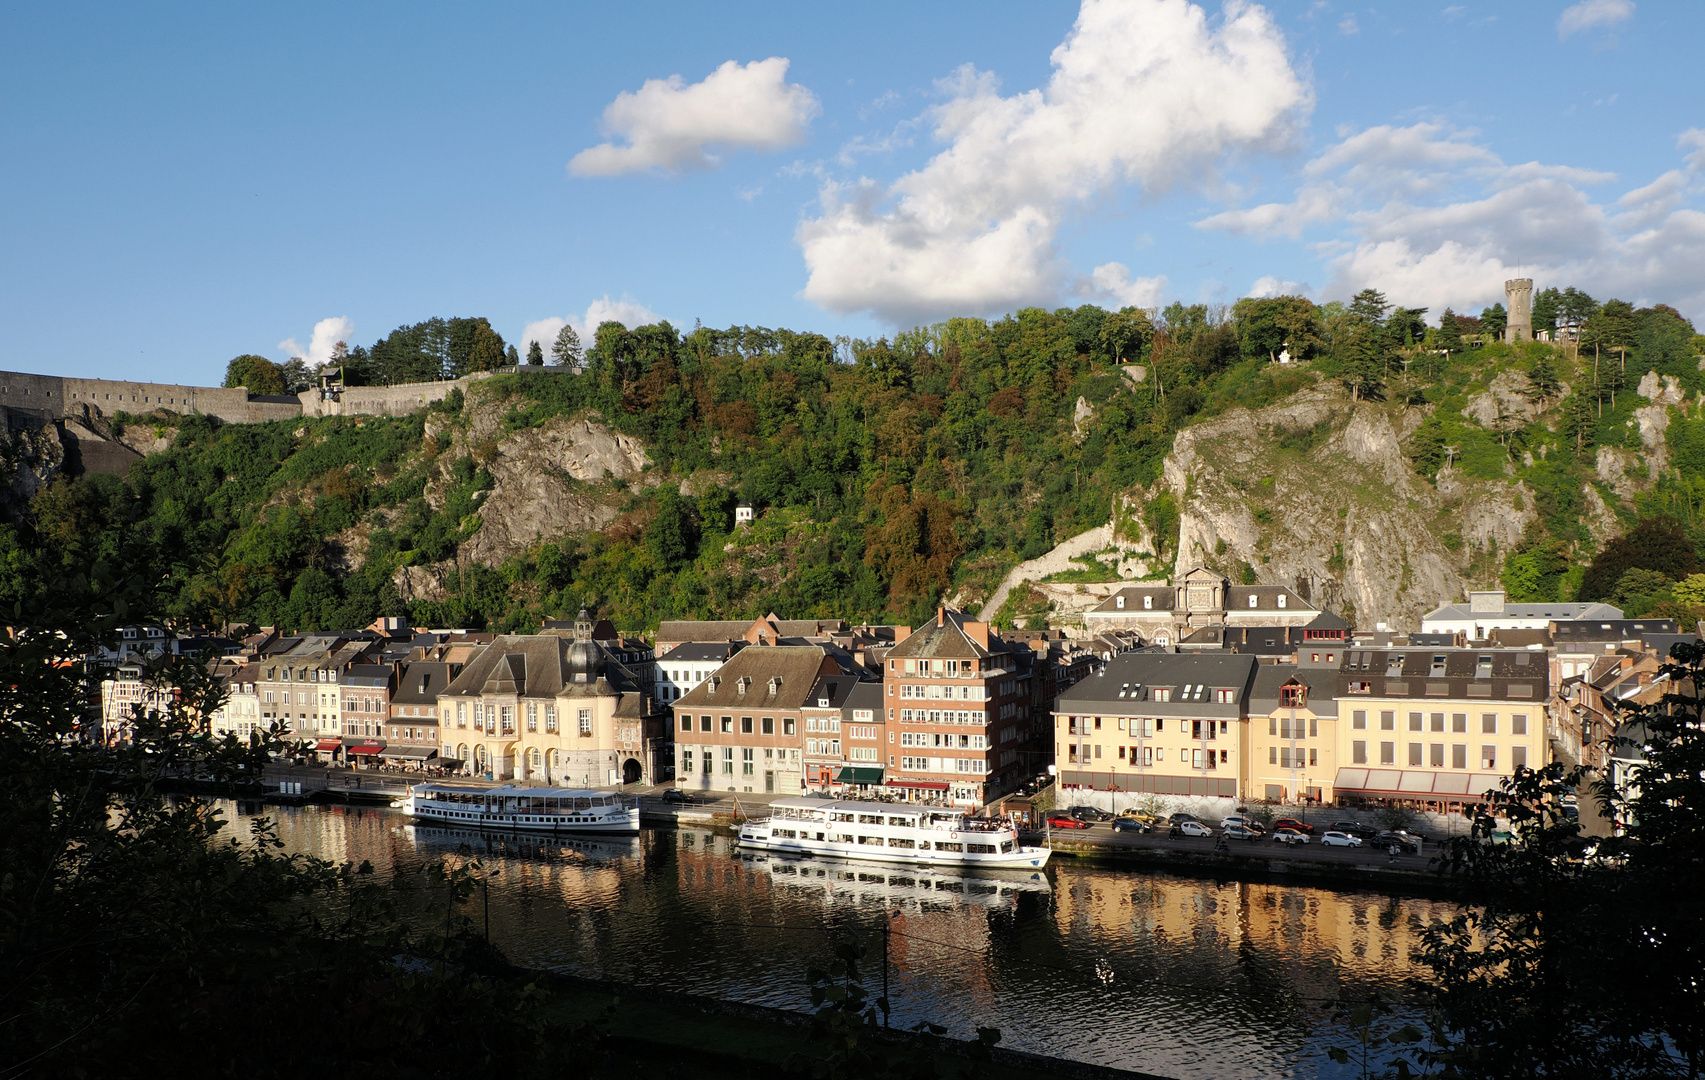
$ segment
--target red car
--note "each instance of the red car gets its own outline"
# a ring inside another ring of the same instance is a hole
[[[1290,829],[1311,836],[1316,831],[1314,826],[1306,824],[1293,818],[1279,818],[1273,822],[1273,829]]]
[[[1092,823],[1062,814],[1056,814],[1050,816],[1047,820],[1050,827],[1066,829],[1089,829]]]

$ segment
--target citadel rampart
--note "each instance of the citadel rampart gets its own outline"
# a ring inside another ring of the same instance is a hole
[[[407,415],[446,397],[454,389],[465,389],[472,379],[490,377],[483,374],[446,381],[388,386],[338,388],[327,393],[315,388],[296,395],[255,395],[242,388],[222,388],[0,372],[0,407],[16,422],[30,418],[44,424],[93,415],[107,418],[119,412],[140,414],[162,409],[182,414],[200,413],[230,423],[258,423],[272,420],[341,415]]]

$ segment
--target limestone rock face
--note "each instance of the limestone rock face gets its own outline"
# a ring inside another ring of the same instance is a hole
[[[0,427],[0,461],[5,462],[6,488],[0,494],[0,502],[8,518],[14,521],[22,520],[30,501],[38,491],[47,486],[65,470],[65,449],[60,439],[58,430],[52,423],[33,430],[6,430]]]
[[[1486,582],[1471,578],[1468,567],[1478,555],[1516,545],[1535,513],[1532,496],[1519,482],[1474,480],[1455,469],[1442,470],[1435,484],[1416,474],[1401,445],[1425,414],[1368,403],[1351,403],[1333,388],[1317,387],[1260,410],[1236,409],[1178,433],[1155,489],[1133,497],[1139,503],[1169,490],[1180,509],[1181,525],[1174,570],[1179,575],[1198,565],[1211,565],[1238,581],[1246,564],[1258,582],[1290,586],[1314,603],[1350,615],[1358,625],[1418,626],[1421,614]]]

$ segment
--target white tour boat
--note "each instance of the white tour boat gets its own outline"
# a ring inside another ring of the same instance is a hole
[[[964,812],[945,808],[856,800],[827,800],[804,797],[785,797],[772,801],[770,817],[745,822],[739,830],[739,845],[784,853],[930,865],[997,867],[1040,869],[1052,854],[1051,849],[1022,846],[1012,825],[971,820]]]
[[[414,786],[400,808],[417,819],[454,825],[536,832],[638,833],[641,824],[638,804],[615,792],[592,789],[505,786],[488,788],[442,783],[424,783]]]

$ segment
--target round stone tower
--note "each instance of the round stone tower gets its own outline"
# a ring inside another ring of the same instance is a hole
[[[1512,279],[1505,282],[1507,321],[1505,340],[1511,343],[1533,340],[1532,321],[1532,279]]]

